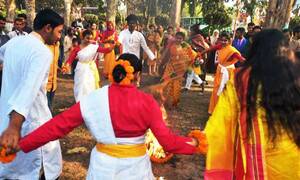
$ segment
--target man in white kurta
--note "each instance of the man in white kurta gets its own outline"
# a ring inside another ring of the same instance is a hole
[[[151,60],[155,60],[155,56],[148,46],[144,37],[143,34],[135,30],[137,25],[137,16],[136,16],[132,14],[126,18],[128,26],[128,29],[126,29],[120,32],[119,39],[120,43],[121,42],[123,49],[123,53],[128,53],[136,55],[140,60],[140,49],[143,48],[143,49],[149,58]],[[139,88],[140,82],[140,75],[138,75],[137,81],[137,85]]]
[[[36,32],[33,32],[27,36],[22,36],[16,37],[0,48],[0,58],[3,63],[3,77],[2,90],[0,100],[0,134],[4,134],[12,120],[11,115],[13,112],[23,116],[24,120],[20,131],[22,137],[31,132],[43,124],[49,119],[51,119],[51,113],[47,105],[46,86],[49,68],[53,57],[52,53],[46,45],[44,40],[40,34]],[[0,163],[0,179],[39,180],[41,172],[43,172],[46,180],[52,180],[58,178],[62,170],[62,163],[61,151],[59,141],[53,141],[27,154],[21,152],[17,153],[16,159],[13,162],[5,164]]]
[[[140,52],[141,46],[145,52],[150,59],[153,60],[155,59],[155,55],[153,53],[149,48],[143,35],[139,32],[135,30],[132,31],[132,32],[128,29],[124,29],[126,30],[121,31],[119,37],[119,39],[121,43],[123,46],[123,53],[128,53],[136,55],[140,60]]]

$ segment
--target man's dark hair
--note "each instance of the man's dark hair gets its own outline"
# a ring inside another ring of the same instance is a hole
[[[23,19],[27,20],[27,15],[23,13],[22,14],[18,14],[17,17],[21,18],[25,18]]]
[[[93,35],[93,32],[90,30],[84,30],[82,34],[82,36],[83,38],[90,35]]]
[[[220,37],[224,37],[228,40],[230,40],[231,36],[230,33],[226,32],[228,31],[223,31],[222,33],[221,31]]]
[[[239,32],[243,34],[245,33],[245,28],[241,27],[240,27],[236,29],[236,32]]]
[[[257,25],[258,26],[254,26],[253,29],[253,30],[258,29],[262,30],[262,27]]]
[[[300,26],[296,26],[293,30],[293,33],[299,33],[300,31]]]
[[[256,25],[252,22],[250,22],[250,24],[249,22],[247,26],[254,26]]]
[[[24,22],[24,19],[19,17],[18,17],[14,19],[14,22]]]
[[[50,9],[46,9],[39,11],[39,12],[34,20],[33,25],[33,29],[36,30],[40,30],[45,26],[49,24],[52,28],[54,28],[60,25],[63,25],[64,23],[64,19],[58,14],[54,11]]]
[[[154,24],[150,24],[149,27],[150,28],[155,28],[155,25]]]
[[[182,32],[178,32],[174,35],[176,36],[180,36],[184,38],[182,39],[185,39],[185,34]]]
[[[203,36],[204,34],[202,30],[200,28],[200,24],[195,24],[190,27],[190,31],[194,32],[195,34],[199,34]]]
[[[139,22],[138,21],[138,17],[136,15],[132,14],[131,14],[127,16],[126,20],[127,22],[131,21],[135,23]]]
[[[72,44],[76,43],[77,41],[79,45],[81,43],[81,39],[76,37],[72,39]]]

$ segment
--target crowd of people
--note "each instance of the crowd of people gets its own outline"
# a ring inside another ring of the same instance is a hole
[[[5,18],[0,17],[0,34],[1,46],[0,51],[1,73],[0,120],[0,162],[0,179],[58,179],[62,170],[62,157],[58,139],[64,136],[84,122],[97,142],[91,154],[87,179],[147,179],[154,179],[149,158],[146,152],[145,141],[145,133],[150,129],[166,152],[180,154],[195,154],[200,146],[207,146],[206,159],[205,179],[299,179],[300,115],[300,89],[299,76],[300,26],[295,27],[292,33],[288,30],[265,29],[252,23],[248,24],[247,33],[243,27],[239,27],[233,33],[216,30],[211,35],[205,35],[198,24],[191,26],[188,33],[181,28],[169,26],[165,31],[162,25],[151,24],[147,27],[139,25],[137,16],[132,14],[126,18],[126,25],[118,31],[113,22],[108,21],[105,27],[92,23],[88,23],[81,19],[74,21],[70,27],[65,27],[63,18],[51,9],[43,9],[36,15],[32,31],[26,23],[26,15],[18,15],[14,22],[14,27],[11,32],[5,32]],[[215,72],[213,89],[208,110],[210,117],[204,130],[202,139],[193,136],[189,137],[179,136],[172,133],[163,120],[161,109],[163,104],[176,108],[180,102],[181,93],[190,90],[194,80],[200,87],[200,95],[205,91],[207,72]],[[58,70],[65,74],[70,73],[74,75],[74,96],[77,103],[52,119],[52,104],[57,86],[57,76]],[[159,98],[151,96],[139,89],[143,70],[149,76],[160,77],[159,88],[155,88]],[[106,78],[110,81],[109,85],[103,85],[101,78]],[[5,158],[15,155],[12,161],[5,162]]]

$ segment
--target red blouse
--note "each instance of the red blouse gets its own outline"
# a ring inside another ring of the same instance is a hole
[[[80,46],[76,46],[71,52],[67,61],[65,62],[68,64],[72,64],[73,62],[76,58],[78,53],[81,49],[81,47]],[[111,51],[111,49],[109,48],[104,48],[104,47],[99,45],[98,50],[97,48],[97,52],[103,53],[107,53]]]
[[[139,90],[134,86],[130,85],[126,86],[121,86],[113,83],[109,88],[109,105],[112,124],[116,137],[135,137],[143,135],[150,128],[160,143],[167,152],[182,154],[191,154],[195,153],[195,147],[186,143],[193,140],[190,138],[175,135],[165,124],[163,121],[161,112],[159,106],[153,97]],[[60,138],[67,134],[75,128],[79,126],[84,122],[80,109],[80,101],[64,112],[58,115],[31,133],[20,140],[19,145],[24,152],[29,152],[45,144],[50,141]]]

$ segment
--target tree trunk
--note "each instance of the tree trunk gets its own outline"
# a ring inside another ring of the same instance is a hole
[[[127,9],[127,16],[131,14],[135,14],[136,13],[135,6],[135,0],[126,0],[125,2]]]
[[[27,22],[29,27],[32,27],[33,26],[33,22],[36,14],[35,9],[35,0],[26,0],[26,4],[27,18]]]
[[[15,11],[16,7],[15,0],[6,0],[7,18],[6,16],[7,21],[9,21],[13,22],[14,20],[15,15]]]
[[[170,24],[174,27],[178,27],[180,26],[181,10],[181,0],[173,0],[170,14]]]
[[[265,27],[268,28],[276,28],[280,29],[282,28],[289,23],[290,16],[291,14],[292,8],[295,2],[295,0],[269,0],[269,4],[265,21]]]
[[[65,24],[66,26],[70,26],[71,22],[70,21],[71,11],[71,7],[73,0],[64,0],[65,10],[64,18]]]
[[[106,20],[109,21],[111,21],[114,25],[115,23],[116,16],[117,6],[117,1],[115,0],[106,0],[107,5],[106,14]]]
[[[147,27],[150,24],[155,24],[155,18],[157,15],[157,0],[148,0],[148,9],[147,13],[148,11],[147,18]]]

